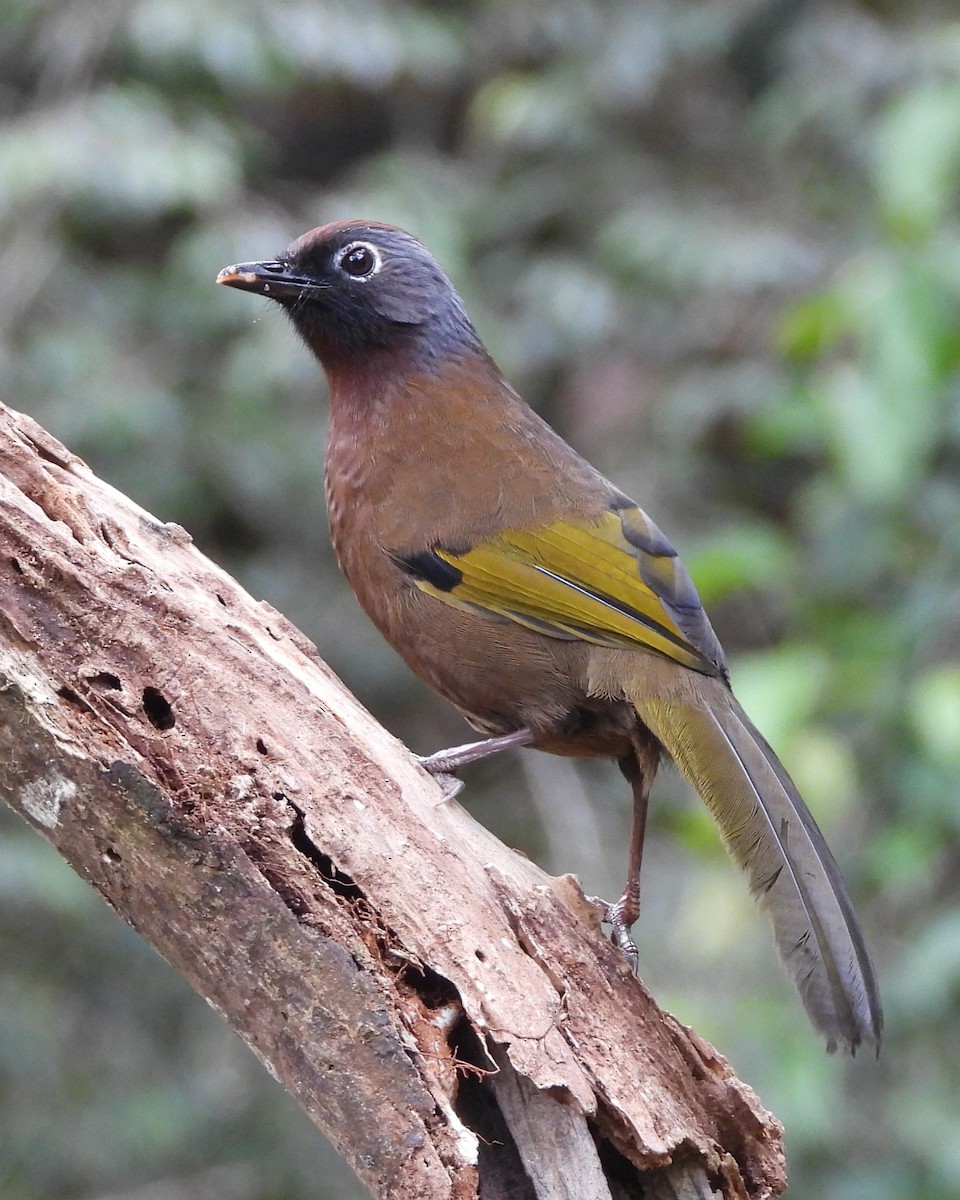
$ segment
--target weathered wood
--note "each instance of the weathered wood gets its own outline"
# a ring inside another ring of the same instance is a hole
[[[419,1199],[484,1196],[639,1196],[658,1170],[676,1165],[723,1197],[768,1197],[785,1187],[780,1126],[712,1048],[660,1010],[597,928],[597,915],[572,879],[552,879],[474,822],[348,694],[298,631],[197,553],[183,529],[159,522],[105,484],[27,417],[0,409],[0,792],[233,1026],[336,1144],[374,1196]],[[591,1191],[568,1191],[572,1180],[588,1180]]]

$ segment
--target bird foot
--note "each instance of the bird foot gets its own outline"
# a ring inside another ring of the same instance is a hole
[[[445,793],[444,799],[449,800],[458,795],[464,785],[454,774],[459,768],[506,749],[529,745],[534,737],[533,732],[525,727],[510,733],[443,750],[426,757],[415,756],[422,767],[439,781]]]
[[[448,769],[442,753],[426,757],[415,756],[422,767],[437,780],[443,792],[443,803],[452,800],[462,791],[465,785],[459,778]]]
[[[633,896],[628,892],[613,904],[598,897],[587,897],[588,901],[599,906],[603,911],[602,922],[611,926],[610,940],[619,949],[626,959],[633,973],[637,974],[639,957],[636,944],[631,934],[631,928],[639,914],[638,906]]]

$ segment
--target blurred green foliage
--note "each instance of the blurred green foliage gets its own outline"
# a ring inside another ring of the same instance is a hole
[[[661,783],[645,880],[640,969],[660,1000],[712,1039],[785,1122],[795,1195],[933,1200],[960,1195],[960,212],[960,23],[953,5],[932,0],[701,0],[697,2],[318,0],[9,0],[0,12],[0,376],[3,400],[33,414],[109,480],[163,518],[182,522],[205,550],[301,625],[370,709],[421,752],[462,737],[461,723],[415,682],[367,624],[338,575],[326,541],[320,484],[324,410],[319,374],[277,311],[212,285],[223,264],[273,254],[307,227],[343,215],[405,224],[429,244],[453,276],[491,350],[530,401],[649,510],[681,547],[730,653],[737,692],[789,764],[842,861],[879,963],[889,1034],[881,1062],[826,1059],[777,972],[767,933],[703,813],[674,778]],[[0,817],[0,1193],[6,1199],[289,1200],[360,1196],[359,1187],[218,1019],[8,813]],[[614,770],[529,755],[476,768],[465,799],[479,818],[553,870],[578,870],[591,890],[617,892],[629,806]]]

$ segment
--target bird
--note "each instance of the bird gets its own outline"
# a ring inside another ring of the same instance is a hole
[[[462,713],[483,739],[421,759],[428,770],[446,781],[468,763],[512,747],[530,747],[559,755],[615,759],[633,792],[633,817],[624,894],[604,911],[614,939],[636,966],[631,929],[640,912],[639,878],[650,789],[662,760],[672,759],[714,816],[724,842],[772,923],[779,954],[829,1052],[880,1046],[883,1018],[874,968],[838,865],[791,778],[733,694],[724,653],[678,552],[651,517],[564,441],[510,386],[481,341],[454,286],[429,250],[409,232],[377,221],[344,219],[309,230],[275,259],[229,265],[216,282],[267,297],[282,307],[326,375],[330,403],[324,489],[333,546],[343,573],[368,616],[418,676]]]

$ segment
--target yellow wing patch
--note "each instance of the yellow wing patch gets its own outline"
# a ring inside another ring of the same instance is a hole
[[[441,547],[403,563],[416,577],[416,586],[448,604],[518,623],[548,636],[581,640],[605,646],[645,648],[708,675],[724,674],[723,654],[686,572],[669,542],[649,519],[632,505],[604,513],[596,522],[560,522],[527,531],[507,531],[460,553]]]

